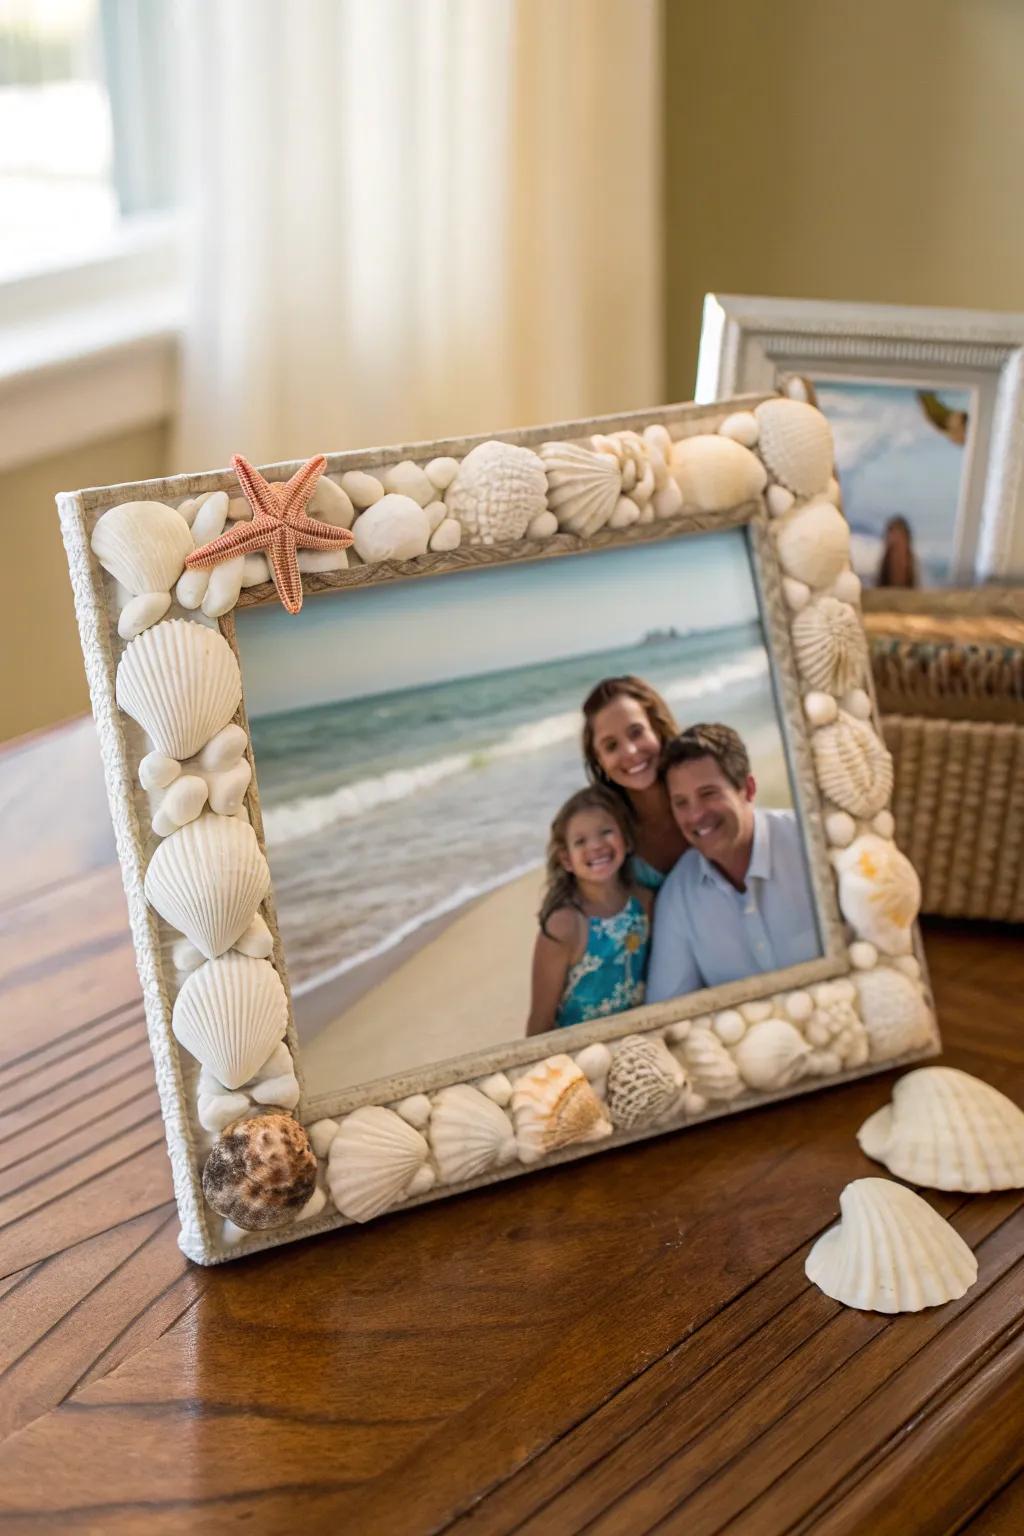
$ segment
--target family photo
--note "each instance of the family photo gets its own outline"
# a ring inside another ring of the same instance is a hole
[[[297,620],[269,606],[238,614],[237,632],[275,895],[304,1061],[323,1085],[339,1088],[815,958],[821,947],[745,533],[740,529],[576,557],[481,569],[311,597]]]

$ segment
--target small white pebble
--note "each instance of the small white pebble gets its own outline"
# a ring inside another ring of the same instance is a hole
[[[810,1019],[814,1010],[814,1003],[809,993],[802,991],[796,991],[787,996],[784,1004],[786,1013],[789,1019],[795,1023],[803,1023]]]
[[[892,813],[887,810],[883,810],[877,814],[872,823],[873,830],[878,835],[886,839],[892,839],[895,831],[895,822]]]
[[[199,767],[206,771],[218,772],[233,766],[244,754],[247,743],[246,733],[242,727],[236,723],[230,723],[217,732],[204,746],[197,756],[196,761]]]
[[[833,584],[832,594],[839,600],[855,606],[859,605],[861,594],[861,581],[851,569],[841,573]]]
[[[813,690],[804,697],[804,710],[809,723],[816,728],[832,723],[838,716],[838,706],[835,699],[829,694],[822,691]]]
[[[794,578],[783,576],[782,581],[783,594],[788,607],[793,611],[799,611],[806,607],[810,599],[810,587],[805,583]]]
[[[387,492],[407,496],[425,508],[436,498],[436,488],[422,469],[410,459],[389,467],[383,474],[383,483]]]
[[[392,1106],[400,1116],[416,1129],[422,1130],[429,1122],[431,1110],[430,1099],[424,1094],[414,1094],[396,1103]]]
[[[714,1032],[723,1043],[727,1045],[735,1044],[742,1039],[746,1031],[746,1024],[741,1014],[736,1010],[724,1010],[714,1016],[712,1027]]]
[[[793,493],[784,487],[777,485],[770,485],[766,492],[766,502],[769,513],[772,517],[782,517],[794,507],[795,499]]]
[[[757,443],[759,436],[759,425],[756,418],[752,412],[743,411],[733,413],[725,418],[718,428],[719,435],[729,438],[750,449]]]
[[[424,472],[437,491],[442,492],[452,483],[458,471],[459,463],[454,457],[443,456],[434,459],[427,463]]]
[[[558,531],[558,522],[556,514],[548,510],[535,514],[528,525],[526,532],[526,538],[533,541],[544,540],[555,535]]]
[[[324,1118],[305,1127],[316,1156],[321,1159],[326,1158],[329,1152],[331,1144],[339,1129],[338,1123],[332,1119]]]
[[[860,971],[867,971],[872,969],[878,964],[878,952],[874,945],[864,940],[858,940],[850,945],[848,951],[850,962],[854,969]]]
[[[853,840],[856,834],[856,823],[850,815],[843,811],[834,811],[827,814],[824,821],[826,836],[829,842],[835,847],[847,847]]]
[[[362,471],[350,471],[342,475],[340,485],[357,509],[362,510],[382,499],[385,493],[384,487],[380,480]]]
[[[872,711],[871,701],[867,692],[862,689],[853,689],[844,696],[843,707],[848,713],[857,718],[865,720],[870,718]]]
[[[479,1080],[476,1085],[481,1092],[498,1105],[503,1107],[510,1102],[512,1094],[512,1085],[506,1074],[499,1072],[487,1076]]]

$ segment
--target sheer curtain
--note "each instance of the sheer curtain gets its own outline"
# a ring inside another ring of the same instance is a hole
[[[660,149],[660,17],[658,0],[187,0],[183,18],[186,89],[182,109],[191,298],[182,365],[177,469],[223,464],[234,450],[260,462],[355,446],[478,431],[652,403],[661,392]]]

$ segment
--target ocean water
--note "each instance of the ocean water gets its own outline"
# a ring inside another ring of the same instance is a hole
[[[757,776],[781,786],[788,785],[761,630],[756,622],[434,685],[254,718],[251,727],[275,896],[300,1026],[302,994],[392,948],[417,929],[543,862],[549,823],[564,800],[585,783],[580,749],[581,701],[601,677],[632,672],[645,678],[666,697],[681,726],[700,720],[724,720],[745,736]],[[765,803],[790,804],[784,787]],[[527,962],[532,935],[523,937]]]

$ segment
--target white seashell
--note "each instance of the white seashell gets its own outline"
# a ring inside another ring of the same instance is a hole
[[[769,485],[766,492],[766,503],[769,513],[773,517],[782,517],[791,510],[795,503],[795,498],[792,492],[779,485]]]
[[[830,502],[815,499],[788,516],[771,524],[776,534],[778,555],[785,573],[813,588],[824,588],[837,577],[849,560],[849,528],[843,517]]]
[[[681,511],[683,504],[683,496],[679,486],[674,478],[668,478],[664,485],[656,489],[652,496],[650,504],[653,509],[656,520],[661,520],[669,518]]]
[[[273,934],[263,917],[258,912],[250,924],[234,944],[233,948],[243,954],[252,958],[267,959],[272,955],[274,946]]]
[[[929,1067],[910,1072],[894,1084],[892,1102],[873,1114],[861,1127],[857,1138],[865,1154],[884,1164],[896,1176],[915,1184],[939,1190],[981,1193],[1024,1187],[1024,1111],[990,1084],[953,1068]]]
[[[731,1099],[743,1091],[743,1084],[735,1061],[718,1036],[709,1029],[693,1028],[681,1047],[682,1060],[693,1089],[706,1099]]]
[[[462,526],[457,519],[445,517],[430,537],[429,548],[436,552],[449,552],[458,548],[461,542],[462,534]]]
[[[712,1027],[719,1039],[726,1045],[735,1045],[741,1040],[746,1032],[746,1022],[742,1014],[736,1010],[724,1010],[714,1016]]]
[[[777,1011],[772,1002],[766,999],[759,999],[744,1003],[739,1006],[739,1012],[746,1023],[751,1024],[764,1020],[773,1016]]]
[[[513,1086],[512,1107],[519,1158],[525,1163],[534,1163],[549,1153],[571,1144],[598,1139],[612,1133],[612,1126],[605,1116],[602,1105],[583,1072],[567,1055],[559,1054],[538,1063],[517,1079]]]
[[[122,639],[129,641],[162,619],[169,609],[171,604],[170,593],[152,592],[142,594],[133,598],[122,608],[118,621],[118,634]]]
[[[574,1059],[598,1093],[603,1092],[603,1088],[612,1060],[612,1053],[608,1046],[600,1042],[594,1042],[576,1053]]]
[[[751,448],[757,443],[759,435],[758,421],[752,412],[742,411],[727,416],[718,427],[718,433],[739,443],[744,447]]]
[[[339,1129],[338,1123],[331,1118],[324,1118],[305,1127],[315,1154],[321,1161],[328,1155],[331,1144]]]
[[[547,503],[561,527],[586,538],[610,522],[622,492],[622,471],[616,459],[607,453],[595,452],[574,443],[551,442],[541,446],[539,456],[544,466],[548,484]]]
[[[515,1134],[511,1121],[505,1111],[474,1087],[466,1084],[457,1084],[439,1091],[434,1097],[429,1137],[442,1182],[455,1183],[478,1177],[515,1160],[517,1154]]]
[[[306,1203],[293,1218],[296,1223],[307,1221],[320,1214],[326,1206],[327,1200],[326,1192],[318,1185],[314,1189]]]
[[[828,693],[813,691],[806,695],[803,702],[805,713],[809,723],[814,727],[818,727],[832,723],[838,716],[838,706],[834,698]]]
[[[842,1058],[836,1049],[814,1049],[809,1052],[804,1061],[804,1069],[807,1075],[822,1076],[834,1075],[842,1070]]]
[[[843,915],[860,937],[867,940],[884,953],[903,953],[909,948],[911,927],[920,908],[921,888],[919,879],[910,862],[893,843],[872,834],[864,834],[836,856],[834,862],[838,877],[839,904]]]
[[[795,1023],[802,1023],[809,1020],[814,1010],[814,1003],[809,993],[805,991],[797,991],[786,995],[784,1002],[784,1007],[787,1017]]]
[[[247,739],[245,730],[236,723],[229,723],[208,740],[197,756],[197,765],[201,770],[209,772],[219,772],[232,767],[240,760],[246,749]]]
[[[458,471],[459,465],[455,457],[443,456],[434,459],[426,464],[424,472],[436,490],[443,493],[451,483]]]
[[[891,796],[893,785],[893,765],[891,755],[871,726],[840,711],[837,721],[815,732],[811,739],[817,779],[822,792],[838,806],[854,817],[869,818],[883,808]]]
[[[895,968],[877,965],[873,970],[854,973],[852,978],[857,988],[859,1011],[869,1039],[869,1055],[872,1062],[888,1061],[927,1046],[934,1038],[933,1019],[919,984]]]
[[[914,980],[920,979],[921,973],[920,963],[913,954],[905,954],[894,958],[891,963],[905,975]]]
[[[162,503],[151,501],[135,501],[112,508],[100,517],[92,534],[91,547],[101,565],[134,596],[149,593],[169,593],[183,571],[186,558],[193,550],[193,539],[188,525],[177,510]]]
[[[642,436],[643,440],[649,447],[659,452],[664,460],[668,461],[671,452],[672,438],[667,428],[662,423],[652,423],[643,430]]]
[[[474,447],[461,462],[458,473],[445,492],[445,502],[450,515],[456,517],[462,524],[470,545],[487,545],[521,539],[534,516],[547,509],[547,481],[542,460],[531,450],[496,440],[490,440]]]
[[[783,595],[789,608],[794,612],[798,612],[807,606],[811,595],[810,587],[804,582],[784,576],[782,580]]]
[[[692,1020],[684,1019],[667,1026],[664,1037],[668,1045],[679,1044],[687,1039],[692,1029]]]
[[[382,499],[385,493],[384,487],[379,479],[362,471],[350,471],[342,475],[340,485],[357,510],[364,510]]]
[[[830,478],[824,492],[827,498],[835,505],[841,509],[842,505],[841,489],[837,478],[833,474]]]
[[[425,508],[436,499],[437,489],[423,469],[409,459],[387,468],[383,474],[383,482],[386,492],[409,497]]]
[[[815,1242],[804,1266],[808,1278],[829,1297],[851,1307],[885,1313],[914,1312],[962,1297],[977,1279],[977,1261],[961,1236],[916,1193],[887,1179],[864,1178],[847,1185],[840,1196],[841,1221]]]
[[[228,1124],[250,1110],[250,1101],[245,1094],[217,1091],[212,1084],[205,1086],[203,1081],[205,1074],[201,1074],[197,1100],[197,1117],[201,1126],[212,1135],[218,1135]]]
[[[411,498],[396,494],[387,494],[360,514],[353,526],[354,546],[357,554],[366,563],[414,558],[426,553],[430,536],[429,522],[424,508]]]
[[[827,814],[824,821],[824,825],[827,839],[835,847],[846,847],[851,843],[856,835],[856,824],[853,818],[844,811],[835,811]]]
[[[141,787],[149,791],[158,791],[167,788],[181,773],[181,766],[179,762],[158,752],[147,753],[140,761],[138,770]]]
[[[878,964],[878,952],[874,945],[866,941],[859,940],[849,945],[848,953],[851,965],[856,970],[865,971],[873,969]]]
[[[158,752],[180,761],[193,755],[233,717],[241,699],[241,681],[238,664],[226,640],[214,629],[192,621],[168,620],[144,632],[128,645],[117,666],[116,693],[118,706],[140,724]]]
[[[808,403],[782,398],[773,398],[758,405],[754,412],[759,429],[759,453],[773,480],[802,497],[811,496],[824,490],[831,477],[834,460],[834,448],[830,426],[822,413]]]
[[[368,1221],[381,1214],[411,1193],[411,1188],[427,1161],[429,1148],[424,1136],[392,1110],[379,1106],[365,1106],[356,1110],[342,1121],[331,1143],[328,1162],[327,1179],[333,1201],[342,1214],[358,1222]]]
[[[494,1102],[504,1107],[510,1103],[512,1094],[512,1085],[506,1074],[499,1072],[487,1076],[479,1080],[475,1085],[478,1089]]]
[[[670,468],[681,492],[685,507],[707,512],[721,510],[755,499],[764,489],[767,477],[763,466],[754,454],[729,438],[708,434],[681,439],[672,445]]]
[[[892,813],[887,810],[882,810],[872,821],[873,830],[882,838],[891,839],[895,832],[895,822]]]
[[[270,871],[251,826],[238,819],[206,814],[173,833],[157,848],[149,864],[144,884],[146,898],[161,916],[212,959],[231,947],[247,930],[270,887]]]
[[[264,1078],[250,1090],[254,1102],[266,1106],[271,1106],[286,1110],[294,1110],[302,1093],[294,1070],[289,1070]]]
[[[351,529],[355,516],[355,508],[350,498],[341,485],[327,476],[321,475],[317,482],[307,510],[314,518],[340,528]]]
[[[745,1083],[754,1089],[767,1090],[789,1086],[804,1073],[808,1051],[807,1042],[791,1023],[779,1018],[771,1018],[752,1025],[733,1051],[735,1062]]]
[[[854,688],[847,693],[842,700],[843,708],[851,715],[857,718],[865,720],[870,719],[872,712],[872,704],[868,694],[863,688]]]
[[[543,511],[532,518],[526,532],[526,538],[535,541],[544,540],[551,537],[558,532],[558,520],[556,514],[550,511]]]
[[[615,1048],[608,1071],[605,1094],[611,1120],[615,1126],[630,1130],[653,1123],[667,1116],[677,1107],[680,1096],[686,1085],[685,1073],[661,1040],[654,1036],[627,1036]]]
[[[641,512],[634,502],[627,496],[621,496],[608,522],[608,527],[617,530],[634,525],[642,521]],[[649,521],[653,521],[654,513],[650,506],[646,510],[652,513]]]
[[[682,1106],[685,1115],[690,1119],[703,1114],[708,1109],[708,1102],[705,1097],[691,1090],[687,1090],[683,1095]]]
[[[200,815],[208,799],[208,787],[204,778],[191,774],[181,774],[170,786],[163,795],[159,805],[152,818],[152,830],[157,836],[166,837],[194,820]]]
[[[208,962],[187,977],[176,1000],[172,1017],[172,1029],[176,1039],[230,1091],[251,1079],[286,1032],[288,1011],[286,995],[278,973],[268,962],[231,953]]]
[[[803,609],[793,620],[792,633],[794,652],[801,675],[809,687],[832,694],[842,694],[854,688],[866,674],[868,662],[867,640],[858,617],[848,605],[829,597],[822,597],[814,604]]]
[[[393,1106],[396,1112],[411,1125],[420,1130],[424,1130],[429,1122],[431,1114],[431,1105],[429,1097],[425,1094],[419,1093],[407,1097]]]
[[[862,584],[859,577],[851,570],[842,570],[835,578],[832,584],[831,593],[837,600],[845,602],[853,606],[859,606],[861,598]]]

